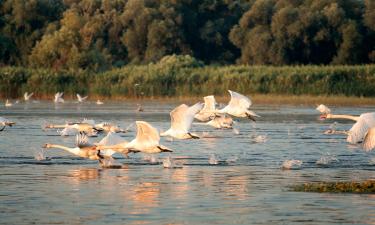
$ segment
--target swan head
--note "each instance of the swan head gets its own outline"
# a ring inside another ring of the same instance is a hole
[[[329,114],[322,114],[320,115],[320,119],[323,120],[332,118],[332,114],[328,113]]]
[[[52,144],[48,143],[45,144],[41,147],[44,148],[51,148],[52,146]]]

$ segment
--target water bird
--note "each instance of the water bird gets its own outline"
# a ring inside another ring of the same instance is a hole
[[[166,131],[160,134],[160,136],[170,136],[177,139],[199,139],[199,136],[195,134],[189,132],[190,129],[195,115],[202,109],[203,105],[202,103],[196,103],[196,104],[190,107],[185,104],[180,105],[170,112],[171,122],[171,128]]]
[[[121,129],[118,125],[106,122],[102,122],[104,123],[95,124],[94,128],[95,127],[98,130],[102,130],[106,132],[125,133],[128,131],[126,130]]]
[[[168,148],[159,144],[160,139],[159,132],[152,126],[148,123],[144,121],[136,121],[137,131],[136,138],[129,142],[125,141],[114,145],[99,145],[98,148],[102,150],[109,149],[122,153],[126,155],[131,152],[135,153],[139,152],[151,154],[155,153],[168,152],[173,152]]]
[[[226,113],[233,116],[238,117],[246,117],[253,121],[256,121],[255,117],[261,117],[249,109],[252,104],[251,100],[247,97],[234,91],[228,90],[231,96],[231,98],[227,106],[226,105],[223,109],[217,110],[215,111],[218,113]]]
[[[24,95],[24,101],[27,102],[30,100],[34,93],[33,92],[29,94],[27,93],[29,92],[25,92]]]
[[[98,99],[96,102],[97,105],[103,105],[104,103],[104,102]]]
[[[76,96],[77,96],[78,103],[82,103],[89,97],[87,96],[83,97],[79,94],[77,92]]]
[[[364,113],[359,116],[347,115],[341,115],[327,114],[319,116],[323,119],[346,119],[355,121],[355,123],[348,132],[347,135],[347,142],[354,144],[363,143],[362,146],[364,150],[368,151],[375,147],[375,141],[373,141],[373,129],[371,129],[375,127],[375,114],[374,112],[370,112],[368,113]]]
[[[109,158],[110,158],[110,156],[106,156],[101,154],[100,150],[97,150],[96,145],[90,143],[88,139],[87,135],[82,132],[76,136],[76,147],[67,147],[62,145],[54,144],[47,143],[43,145],[43,148],[49,149],[50,148],[55,148],[62,149],[82,158],[86,158],[92,160],[98,160],[102,165],[104,159]]]
[[[64,99],[62,97],[64,93],[62,92],[57,92],[54,97],[54,102],[57,103],[64,103]]]
[[[100,140],[100,142],[94,144],[96,145],[98,150],[104,151],[106,155],[111,155],[117,152],[123,154],[128,158],[128,153],[130,153],[129,149],[125,148],[124,149],[124,145],[128,144],[129,142],[125,140],[120,136],[114,132],[110,131],[104,138]],[[135,153],[139,151],[131,151]]]
[[[13,103],[12,103],[7,99],[6,98],[5,107],[12,107],[13,105]]]
[[[225,115],[216,115],[213,119],[206,123],[206,124],[218,129],[232,129],[233,127],[233,123],[234,123],[233,119],[229,116],[224,114]]]
[[[140,105],[138,102],[136,111],[139,112],[143,112],[144,110],[141,104]]]
[[[3,131],[4,130],[6,126],[12,127],[15,123],[15,122],[10,121],[2,117],[0,117],[0,127],[1,125],[0,131]]]
[[[104,130],[95,127],[95,121],[91,120],[84,119],[82,122],[76,122],[70,123],[68,122],[64,124],[48,124],[43,128],[48,129],[54,128],[61,129],[59,128],[63,129],[62,134],[66,136],[66,135],[70,135],[75,132],[74,131],[73,129],[77,130],[77,132],[84,132],[88,135],[90,136],[94,136],[99,132],[103,131]]]
[[[203,122],[207,122],[214,118],[215,117],[215,113],[214,112],[216,109],[216,101],[213,95],[209,95],[211,96],[205,96],[204,99],[204,104],[203,108],[193,117],[196,119]]]

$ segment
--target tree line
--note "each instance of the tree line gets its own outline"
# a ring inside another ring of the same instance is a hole
[[[75,69],[102,71],[126,65],[155,63],[168,54],[189,55],[207,64],[289,65],[314,64],[362,64],[375,62],[375,0],[370,0],[0,0],[0,65],[34,67],[32,68]]]

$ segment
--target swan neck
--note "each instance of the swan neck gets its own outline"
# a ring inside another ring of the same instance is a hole
[[[73,150],[75,149],[64,146],[55,144],[51,144],[50,148],[57,148],[65,150],[74,154],[77,154],[77,152]]]
[[[333,113],[330,117],[330,118],[337,119],[347,119],[351,120],[358,121],[359,117],[360,116],[345,115],[333,115]]]

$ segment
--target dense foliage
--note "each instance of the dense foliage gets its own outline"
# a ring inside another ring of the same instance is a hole
[[[52,68],[56,70],[66,69],[100,71],[129,64],[143,64],[158,61],[166,55],[179,54],[184,55],[188,54],[208,64],[230,64],[236,62],[243,64],[269,64],[273,65],[312,64],[345,64],[370,63],[375,61],[375,2],[370,0],[205,0],[23,0],[0,0],[0,65],[23,66],[38,68]]]
[[[262,93],[260,94],[320,95],[371,96],[375,96],[375,65],[339,66],[285,66],[281,67],[267,66],[251,66],[247,65],[237,66],[204,66],[202,62],[188,55],[182,56],[173,55],[162,58],[159,62],[146,65],[133,65],[96,73],[85,70],[78,71],[45,69],[27,69],[23,67],[6,67],[0,68],[0,97],[7,98],[15,98],[21,96],[26,91],[35,93],[37,97],[49,97],[59,91],[64,91],[65,95],[74,97],[76,93],[87,94],[91,96],[119,97],[123,96],[134,97],[171,97],[202,96],[212,94],[220,96],[228,95],[227,90],[231,89],[245,94]]]

